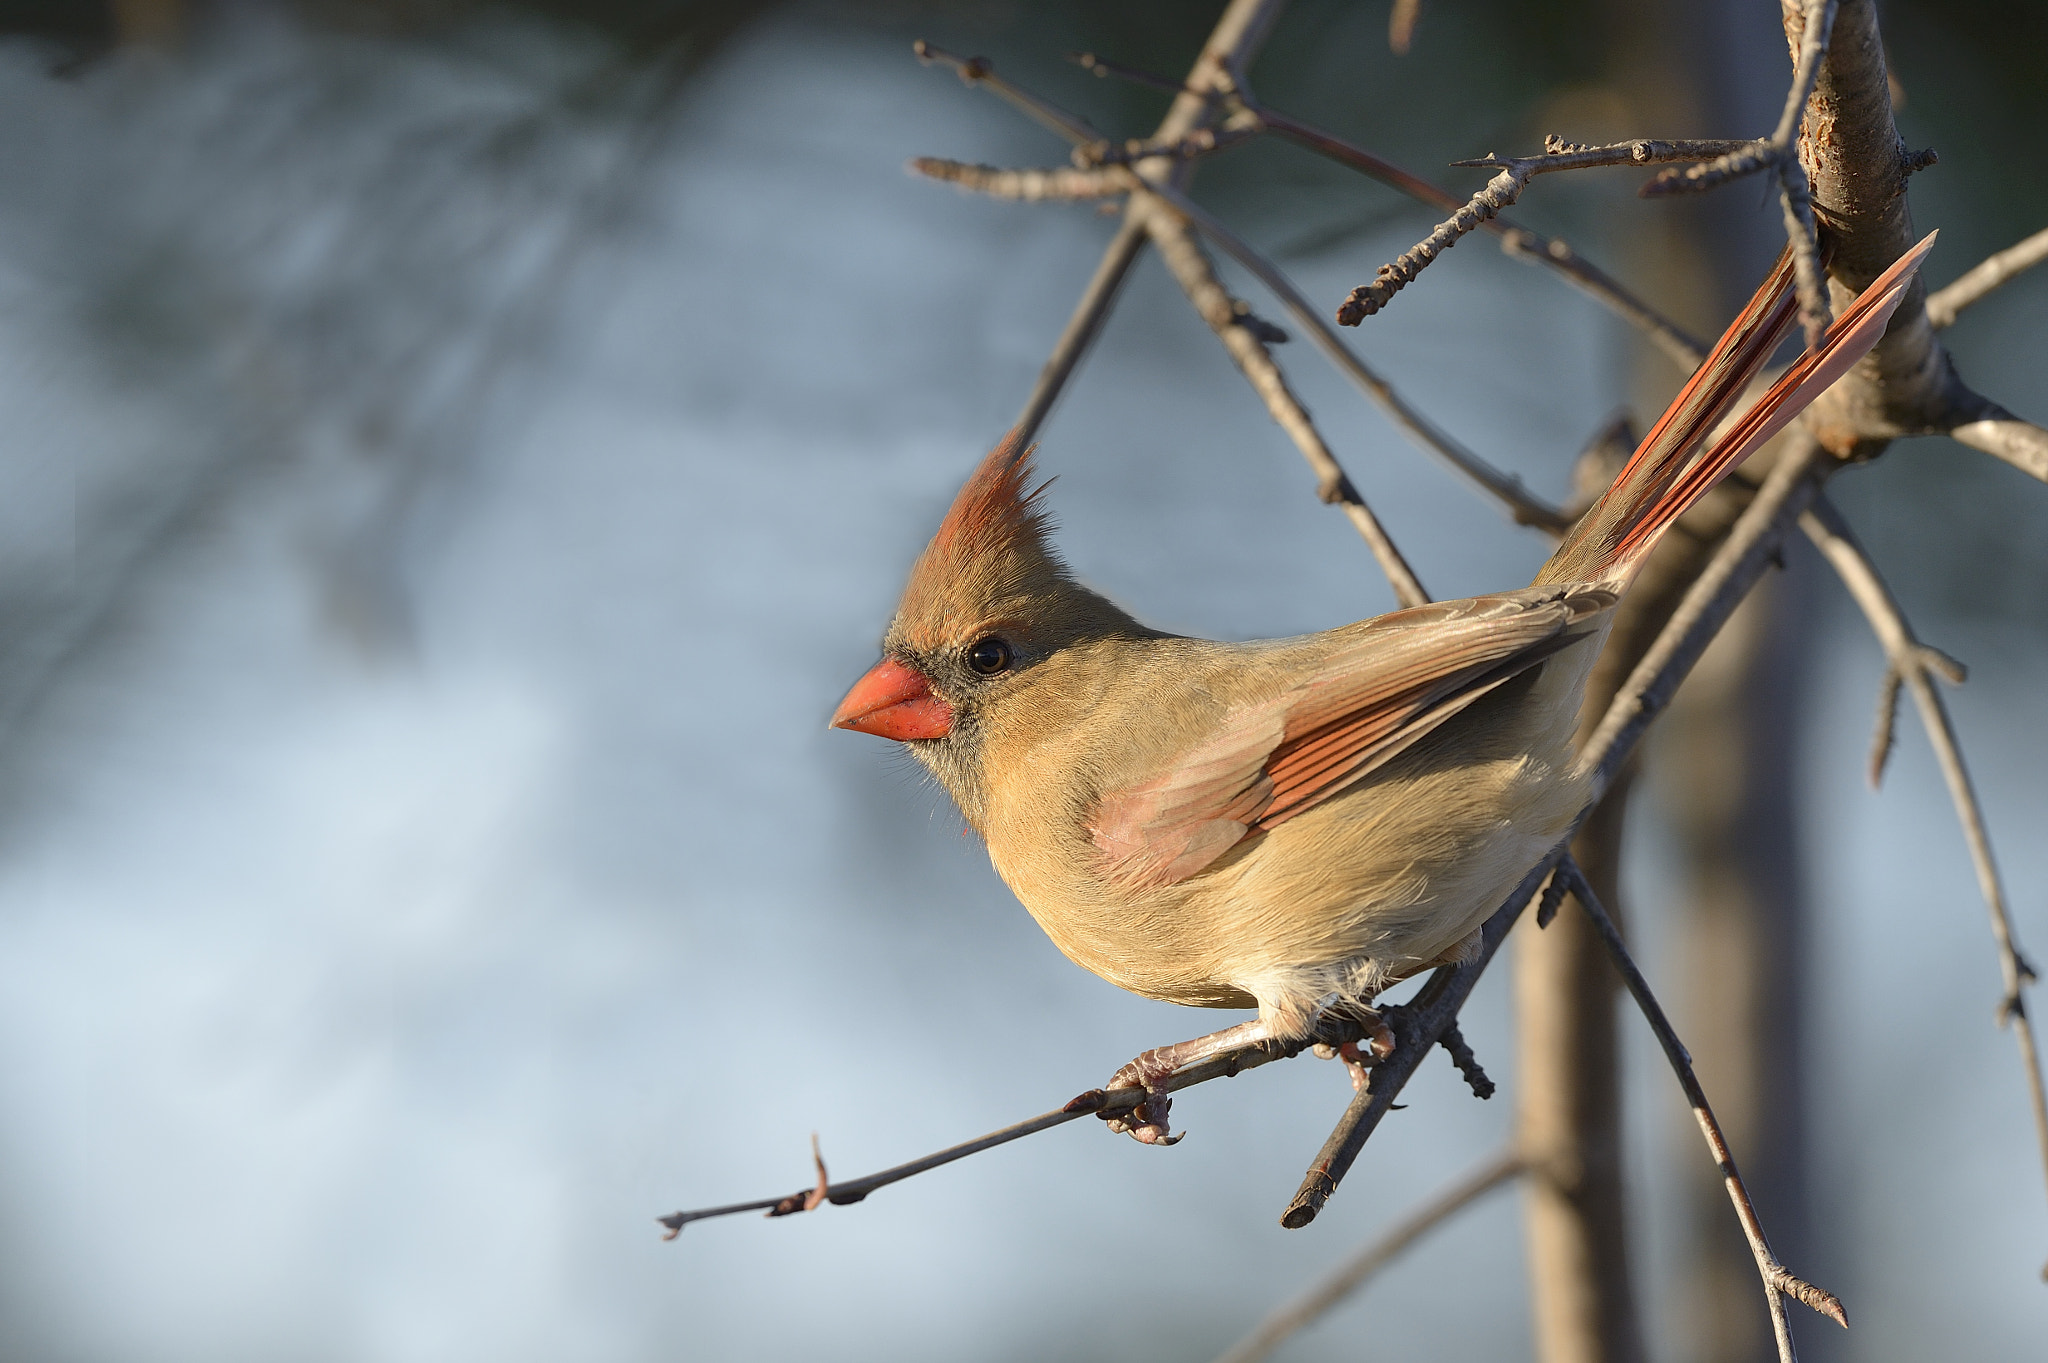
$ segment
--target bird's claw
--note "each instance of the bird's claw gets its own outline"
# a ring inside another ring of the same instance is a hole
[[[1318,1059],[1341,1058],[1346,1066],[1354,1092],[1362,1091],[1368,1082],[1370,1069],[1393,1054],[1396,1044],[1395,1035],[1382,1012],[1369,1011],[1364,1021],[1367,1034],[1363,1041],[1347,1041],[1340,1044],[1318,1042],[1311,1048]]]
[[[1099,1114],[1112,1132],[1127,1134],[1140,1143],[1164,1147],[1179,1143],[1184,1134],[1170,1134],[1169,1118],[1171,1098],[1161,1084],[1173,1071],[1170,1065],[1147,1064],[1149,1053],[1122,1066],[1105,1085],[1106,1089],[1142,1088],[1147,1096],[1137,1106],[1120,1112]]]

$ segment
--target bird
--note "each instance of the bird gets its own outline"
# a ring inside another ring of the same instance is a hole
[[[1370,1019],[1373,1060],[1393,1044],[1371,1001],[1389,984],[1477,952],[1480,925],[1571,830],[1593,794],[1593,775],[1574,747],[1587,678],[1637,570],[1673,522],[1875,346],[1934,240],[1931,234],[1889,268],[1738,419],[1727,420],[1799,315],[1789,248],[1634,453],[1525,588],[1408,608],[1304,637],[1225,643],[1154,630],[1075,578],[1051,544],[1045,483],[1034,483],[1032,453],[1015,430],[977,465],[913,566],[875,665],[845,694],[830,725],[898,741],[937,778],[983,841],[996,870],[1062,953],[1109,982],[1145,997],[1198,1007],[1258,1009],[1254,1020],[1141,1053],[1105,1086],[1143,1088],[1144,1102],[1110,1124],[1148,1146],[1174,1143],[1164,1080],[1181,1067],[1247,1044],[1301,1042],[1333,1007]]]

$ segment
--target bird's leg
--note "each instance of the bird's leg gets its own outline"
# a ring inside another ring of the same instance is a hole
[[[1198,1038],[1148,1050],[1121,1067],[1103,1087],[1108,1090],[1135,1087],[1146,1090],[1145,1100],[1133,1109],[1103,1116],[1112,1131],[1127,1133],[1143,1144],[1174,1145],[1181,1137],[1169,1134],[1170,1097],[1162,1084],[1175,1071],[1232,1050],[1276,1039],[1276,1033],[1264,1019],[1255,1019]],[[1099,1089],[1074,1100],[1078,1104],[1098,1093]]]

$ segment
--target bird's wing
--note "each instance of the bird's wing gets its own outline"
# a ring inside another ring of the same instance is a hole
[[[1594,589],[1552,586],[1437,604],[1378,617],[1305,667],[1299,679],[1274,696],[1236,708],[1213,730],[1169,759],[1138,785],[1104,793],[1092,810],[1088,828],[1113,877],[1131,886],[1164,886],[1196,875],[1254,829],[1268,829],[1349,787],[1491,690],[1586,634],[1572,627],[1612,605],[1612,594]]]

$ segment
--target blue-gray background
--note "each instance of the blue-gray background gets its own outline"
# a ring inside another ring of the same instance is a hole
[[[9,631],[0,668],[0,1353],[85,1360],[1206,1357],[1347,1247],[1504,1140],[1509,1101],[1479,1104],[1433,1064],[1311,1232],[1274,1219],[1348,1093],[1337,1067],[1302,1061],[1190,1094],[1175,1109],[1191,1138],[1167,1154],[1074,1125],[815,1217],[711,1222],[663,1244],[657,1214],[800,1186],[814,1129],[836,1173],[860,1173],[1052,1106],[1137,1051],[1223,1020],[1125,996],[1058,957],[916,770],[881,742],[823,729],[840,690],[869,663],[904,570],[967,468],[1012,419],[1110,229],[1087,208],[988,204],[905,176],[907,156],[1052,164],[1058,144],[906,51],[917,33],[984,50],[1123,132],[1147,127],[1158,106],[1057,65],[1059,23],[1104,46],[1142,26],[1000,5],[782,9],[741,28],[673,84],[585,26],[483,10],[422,27],[218,6],[169,50],[0,43],[0,611]],[[1801,755],[1816,939],[1811,968],[1815,1269],[1851,1303],[1855,1359],[2031,1357],[2048,1325],[2048,1217],[1980,904],[1933,764],[1911,723],[1881,795],[1860,779],[1880,657],[1828,584]],[[1043,439],[1062,545],[1081,574],[1159,625],[1229,638],[1318,630],[1390,605],[1369,558],[1155,262],[1146,262]],[[1974,665],[1954,705],[1981,778],[2025,941],[2048,950],[2046,489],[1954,446],[1915,441],[1837,486],[1930,638]],[[1474,243],[1353,339],[1459,438],[1560,496],[1577,446],[1622,401],[1639,341],[1556,282]],[[1315,6],[1276,39],[1270,99],[1329,117],[1425,170],[1615,102],[1584,76],[1545,87],[1503,34],[1443,6],[1407,76],[1385,55],[1382,8]],[[1439,1235],[1286,1356],[1516,1358],[1528,1354],[1516,1199],[1501,1194]],[[1280,352],[1338,450],[1438,596],[1524,581],[1545,550],[1420,454],[1298,344]],[[1326,303],[1424,230],[1428,217],[1281,149],[1217,168],[1212,198]],[[1926,19],[1897,63],[1945,159],[1913,188],[1920,226],[1945,230],[1934,281],[2038,225],[1997,188],[1996,106]],[[1660,1359],[1688,1357],[1674,1302],[1668,1178],[1691,1123],[1631,1018],[1631,1131],[1649,1316]],[[2048,279],[2033,278],[1969,313],[1950,338],[1975,384],[2039,419]],[[1628,187],[1561,187],[1527,216],[1627,256]],[[1655,974],[1662,887],[1651,806],[1628,886]],[[1473,1006],[1467,1035],[1511,1088],[1503,971]],[[1432,74],[1466,70],[1494,96],[1465,109],[1429,103]]]

